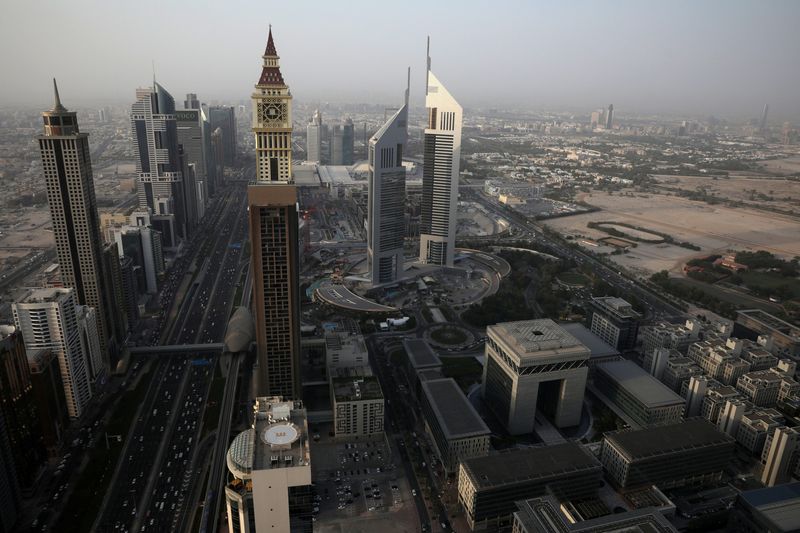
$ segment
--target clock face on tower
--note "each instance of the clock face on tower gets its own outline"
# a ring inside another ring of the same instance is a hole
[[[284,103],[276,102],[260,102],[257,109],[259,121],[263,123],[281,123],[286,120],[285,105]]]

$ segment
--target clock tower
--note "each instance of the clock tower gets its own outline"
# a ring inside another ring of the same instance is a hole
[[[253,108],[253,131],[255,136],[256,170],[255,182],[248,186],[248,209],[253,287],[252,310],[256,325],[257,365],[255,370],[257,377],[257,396],[282,396],[285,400],[299,399],[301,390],[300,356],[299,225],[296,188],[292,176],[292,145],[291,94],[280,73],[279,60],[270,29],[261,75],[252,96]]]
[[[256,179],[258,183],[292,183],[292,147],[291,140],[292,130],[291,101],[292,97],[289,88],[285,83],[280,70],[279,61],[270,27],[266,49],[262,57],[263,61],[262,72],[251,97],[253,114],[252,127],[255,136],[256,158]]]

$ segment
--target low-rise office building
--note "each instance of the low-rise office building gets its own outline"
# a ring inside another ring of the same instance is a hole
[[[590,305],[592,313],[590,331],[618,350],[622,351],[631,350],[635,348],[641,315],[632,309],[632,305],[623,299],[615,297],[598,297],[591,300]]]
[[[337,439],[369,439],[380,437],[384,430],[384,397],[377,377],[370,375],[360,376],[332,376],[330,380],[331,402],[333,410],[335,435]]]
[[[642,427],[680,421],[684,410],[685,400],[668,388],[633,362],[628,360],[599,364],[595,373],[594,384],[600,392]]]
[[[736,383],[736,387],[742,394],[746,398],[755,405],[763,407],[771,407],[775,406],[778,400],[789,396],[796,391],[798,384],[792,379],[787,377],[780,372],[776,372],[771,370],[762,370],[760,371],[750,372],[740,377]]]
[[[438,456],[445,470],[449,473],[456,472],[460,461],[470,457],[486,456],[489,451],[491,432],[452,377],[422,382],[421,404],[427,430],[431,435]]]
[[[744,399],[741,393],[735,387],[720,384],[715,381],[708,384],[708,388],[702,401],[700,416],[713,424],[717,424],[720,414],[727,401],[732,400],[740,400]]]
[[[513,513],[516,509],[515,501],[540,496],[549,493],[561,500],[587,498],[595,495],[601,483],[602,469],[596,458],[578,443],[569,442],[562,444],[513,450],[483,457],[469,458],[460,463],[458,481],[458,499],[465,511],[466,519],[472,531],[490,531],[510,527],[513,520]]]
[[[763,335],[771,338],[771,352],[779,357],[800,357],[800,328],[789,323],[759,309],[737,310],[735,329],[743,328],[752,332],[757,335]]]
[[[700,418],[694,418],[679,423],[664,425],[638,430],[624,430],[606,433],[601,447],[601,462],[614,486],[625,488],[655,483],[661,489],[693,484],[711,482],[720,478],[723,470],[732,458],[735,446],[734,438],[717,430],[713,425]]]
[[[642,353],[646,356],[657,348],[663,348],[674,349],[684,354],[691,343],[699,339],[701,331],[701,327],[699,322],[692,320],[688,320],[683,324],[674,324],[666,322],[661,322],[640,328],[640,337],[642,340]]]
[[[618,532],[677,533],[677,529],[655,508],[638,509],[631,511],[612,514],[587,520],[578,520],[562,505],[554,498],[550,496],[545,496],[516,502],[518,509],[514,514],[512,533],[599,533]]]
[[[733,533],[751,533],[800,531],[800,482],[796,482],[773,487],[746,491],[739,494],[730,513],[726,531]]]
[[[407,356],[405,372],[411,387],[411,391],[415,398],[419,400],[421,396],[421,390],[420,383],[425,380],[430,379],[437,379],[442,377],[441,370],[442,364],[439,357],[425,340],[421,339],[407,338],[403,340],[403,345]]]

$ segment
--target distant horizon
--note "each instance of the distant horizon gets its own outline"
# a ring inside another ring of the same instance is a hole
[[[426,37],[431,36],[432,69],[465,108],[544,109],[590,110],[613,103],[621,116],[626,113],[730,117],[740,121],[759,117],[764,103],[770,103],[770,123],[800,120],[799,71],[795,66],[800,49],[795,26],[800,17],[800,2],[724,0],[643,3],[630,0],[560,2],[508,0],[486,5],[470,0],[455,6],[410,0],[399,14],[371,1],[355,0],[347,7],[319,0],[273,7],[262,15],[264,4],[250,0],[206,4],[200,7],[189,1],[118,3],[83,0],[71,4],[50,0],[34,3],[10,3],[0,24],[0,43],[8,52],[0,61],[7,76],[0,97],[0,106],[39,106],[50,100],[52,76],[59,79],[65,102],[90,107],[134,101],[135,88],[149,83],[153,75],[180,101],[185,92],[196,92],[203,101],[247,101],[258,76],[270,22],[283,74],[298,102],[401,102],[405,86],[406,68],[411,66],[411,98],[414,106],[423,99]],[[70,32],[67,40],[59,34],[50,41],[42,30],[42,11]]]

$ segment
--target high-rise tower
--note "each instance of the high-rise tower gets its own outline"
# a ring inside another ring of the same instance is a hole
[[[310,162],[322,163],[322,117],[320,112],[317,108],[314,113],[311,120],[307,126],[307,153],[306,160]]]
[[[461,140],[462,118],[462,108],[430,70],[430,57],[428,53],[428,60],[426,92],[426,106],[428,113],[428,124],[424,132],[423,190],[421,209],[420,230],[420,262],[452,267],[454,257]]]
[[[131,128],[137,157],[136,168],[138,173],[137,188],[139,207],[151,209],[152,214],[151,221],[154,228],[162,233],[166,247],[173,248],[178,247],[179,239],[187,236],[187,223],[184,186],[180,155],[178,148],[178,130],[175,115],[175,103],[173,97],[159,84],[154,81],[153,88],[141,88],[136,91],[136,102],[132,105],[131,116]]]
[[[766,103],[763,108],[762,113],[759,124],[759,131],[763,132],[766,130],[769,107],[768,103],[767,105]]]
[[[70,112],[61,104],[57,87],[54,79],[55,103],[53,109],[42,113],[45,131],[38,138],[62,281],[65,287],[74,288],[78,304],[95,307],[98,324],[98,331],[106,369],[109,363],[109,341],[113,337],[108,313],[115,312],[103,281],[102,244],[87,133],[80,133],[76,112]]]
[[[613,104],[608,105],[607,113],[605,119],[605,129],[609,130],[612,129],[613,123],[614,108]]]
[[[405,184],[406,172],[401,161],[407,140],[407,124],[409,88],[406,88],[404,105],[375,133],[369,142],[369,157],[367,236],[369,270],[373,286],[393,282],[400,278],[403,270],[403,246],[405,230]]]
[[[256,151],[256,182],[248,186],[249,221],[251,249],[251,267],[253,274],[253,313],[256,323],[256,339],[258,351],[258,384],[257,395],[279,395],[289,399],[298,399],[300,394],[299,323],[298,219],[296,190],[292,177],[292,148],[291,94],[281,75],[279,61],[270,29],[267,45],[263,58],[262,72],[252,95],[253,113],[253,128]]]

